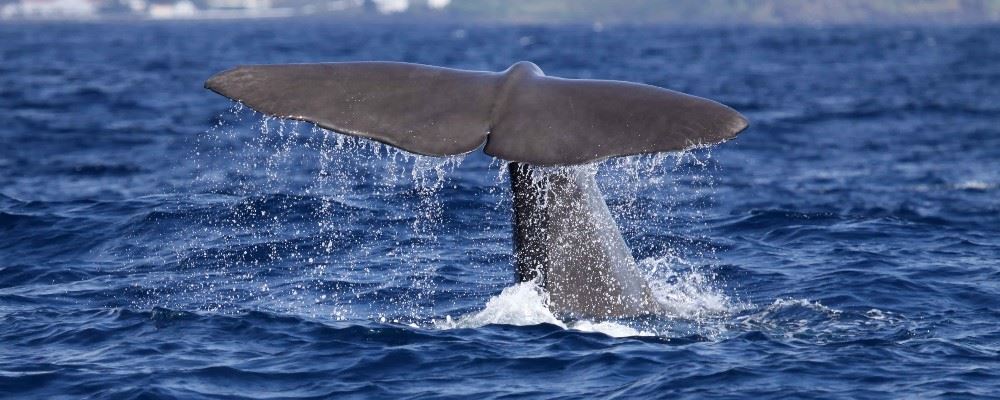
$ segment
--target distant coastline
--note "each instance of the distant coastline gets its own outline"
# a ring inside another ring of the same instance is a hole
[[[110,20],[133,19],[165,20],[180,19],[249,19],[300,16],[318,16],[371,19],[442,20],[453,21],[515,23],[565,23],[606,24],[629,23],[794,25],[850,24],[855,23],[981,23],[1000,22],[1000,0],[840,0],[836,1],[776,0],[624,0],[616,1],[594,0],[0,0],[0,20]]]

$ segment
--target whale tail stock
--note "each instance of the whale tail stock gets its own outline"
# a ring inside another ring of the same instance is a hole
[[[537,167],[579,165],[618,156],[685,150],[719,143],[735,137],[747,127],[748,121],[735,110],[714,101],[648,85],[617,81],[565,79],[545,76],[538,66],[522,61],[499,73],[461,70],[398,62],[350,62],[338,63],[241,66],[212,76],[205,85],[208,89],[274,117],[307,121],[343,134],[368,138],[422,155],[445,156],[468,153],[482,146],[485,153],[509,161],[514,201],[514,235],[518,280],[538,279],[550,294],[550,307],[558,314],[583,317],[610,318],[657,313],[658,307],[618,229],[591,174],[570,171],[548,173]],[[528,181],[546,179],[548,190],[539,194]]]

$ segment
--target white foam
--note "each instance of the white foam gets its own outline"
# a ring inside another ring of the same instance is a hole
[[[807,299],[778,298],[763,311],[767,313],[773,313],[785,308],[798,307],[806,308],[825,315],[833,317],[839,316],[842,312],[842,311],[825,306],[818,301],[811,301]]]
[[[983,191],[993,189],[998,185],[991,184],[987,182],[976,180],[968,180],[955,185],[955,188],[961,190],[974,190]]]
[[[556,318],[548,308],[549,295],[533,282],[524,282],[504,289],[500,294],[490,299],[483,310],[461,317],[454,323],[454,327],[461,328],[475,328],[492,324],[500,324],[520,326],[535,325],[545,323],[566,327],[560,320]]]
[[[495,324],[526,326],[548,323],[567,329],[589,332],[595,332],[614,337],[649,336],[655,334],[638,330],[622,324],[613,322],[595,322],[583,320],[567,323],[557,318],[548,308],[549,295],[534,282],[524,282],[504,289],[500,294],[490,299],[483,310],[460,317],[456,320],[448,316],[442,321],[435,321],[435,326],[441,329],[474,328]]]
[[[601,322],[595,323],[590,321],[582,320],[573,323],[569,329],[586,332],[595,332],[604,334],[613,337],[657,336],[655,333],[636,329],[622,324],[611,322]]]

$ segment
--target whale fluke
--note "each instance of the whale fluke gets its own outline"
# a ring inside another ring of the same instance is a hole
[[[508,161],[513,199],[515,268],[518,281],[537,281],[550,293],[550,308],[560,316],[608,319],[656,314],[663,310],[644,279],[607,206],[593,175],[597,171],[588,167],[544,168],[582,164],[617,156],[683,150],[730,140],[747,127],[747,120],[733,109],[713,101],[648,85],[615,81],[563,79],[545,76],[534,63],[518,62],[502,73],[466,71],[413,64],[386,62],[339,63],[243,66],[220,73],[208,79],[205,87],[266,114],[277,117],[308,121],[336,132],[373,139],[421,155],[444,156],[468,153],[482,146],[485,153]]]
[[[468,71],[397,62],[349,62],[337,63],[241,66],[215,75],[208,80],[205,87],[270,116],[308,121],[335,132],[373,139],[417,154],[439,156],[469,153],[485,143],[484,152],[498,158],[541,166],[581,164],[616,156],[683,150],[728,140],[747,127],[747,121],[739,113],[717,102],[652,86],[618,81],[567,79],[548,77],[533,63],[521,62],[500,73]]]
[[[206,88],[244,104],[262,113],[276,117],[307,121],[340,133],[373,139],[414,153],[433,156],[444,156],[468,153],[479,147],[486,141],[498,76],[492,73],[474,72],[411,64],[387,62],[352,62],[340,63],[241,66],[212,76],[205,84]]]

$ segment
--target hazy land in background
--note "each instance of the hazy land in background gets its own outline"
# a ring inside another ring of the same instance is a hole
[[[349,19],[360,18],[421,20],[425,19],[458,22],[541,23],[604,23],[745,24],[775,25],[786,24],[914,23],[986,23],[1000,21],[1000,0],[688,0],[357,0],[0,0],[0,19],[104,19],[113,18],[152,19],[187,19],[254,18],[316,15]]]
[[[792,24],[884,22],[986,22],[1000,20],[1000,0],[839,0],[835,1],[781,0],[621,0],[617,1],[595,0],[453,0],[449,6],[442,10],[458,17],[519,22],[602,22],[611,23],[634,22],[715,24],[719,23]]]

